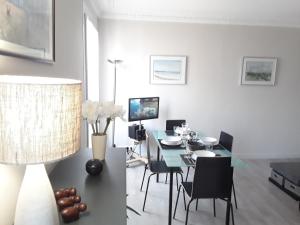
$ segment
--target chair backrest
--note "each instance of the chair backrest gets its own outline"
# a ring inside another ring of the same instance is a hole
[[[233,137],[233,136],[223,131],[221,131],[219,140],[219,144],[221,145],[229,151],[231,152],[232,151]]]
[[[233,169],[231,166],[231,157],[198,157],[196,161],[196,165],[193,182],[192,189],[192,198],[230,198],[231,196]]]
[[[181,126],[184,122],[185,124],[186,120],[166,120],[166,130],[173,130],[173,127],[176,126]]]

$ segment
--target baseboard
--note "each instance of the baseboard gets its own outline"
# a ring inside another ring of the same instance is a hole
[[[273,154],[267,153],[233,153],[234,155],[235,156],[242,159],[293,159],[298,158],[300,161],[300,153],[271,153]]]

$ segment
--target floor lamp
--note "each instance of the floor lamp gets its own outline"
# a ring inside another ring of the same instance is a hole
[[[57,161],[67,157],[77,152],[80,148],[81,105],[82,93],[81,81],[67,79],[21,76],[14,76],[0,75],[0,163],[20,165],[26,165],[26,169],[19,193],[17,203],[15,214],[14,225],[59,225],[59,218],[56,203],[51,185],[45,169],[44,163]],[[2,184],[6,181],[1,180]]]
[[[113,96],[113,101],[115,105],[116,103],[116,95],[117,79],[117,64],[119,64],[123,62],[124,61],[117,59],[113,59],[115,60],[108,59],[108,62],[114,65],[114,86],[113,91],[114,95]],[[112,147],[116,147],[114,140],[115,140],[115,121],[114,119],[112,130]]]

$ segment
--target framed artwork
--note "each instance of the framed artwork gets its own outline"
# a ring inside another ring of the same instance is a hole
[[[277,62],[277,58],[252,57],[244,57],[243,60],[243,65],[241,79],[241,84],[244,85],[275,85],[276,66]]]
[[[55,0],[0,0],[1,7],[0,8],[0,54],[25,58],[33,59],[45,62],[52,62],[55,60],[54,31],[55,33],[54,24],[54,16]]]
[[[150,56],[150,83],[153,84],[185,84],[186,82],[186,56]]]

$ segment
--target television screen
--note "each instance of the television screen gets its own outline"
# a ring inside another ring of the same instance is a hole
[[[159,112],[159,97],[145,97],[143,98],[130,98],[129,101],[129,106],[128,121],[137,121],[142,120],[153,119],[158,118]]]

